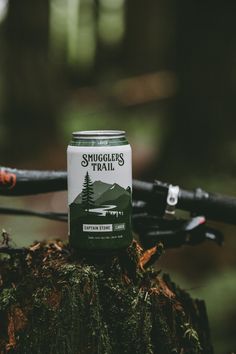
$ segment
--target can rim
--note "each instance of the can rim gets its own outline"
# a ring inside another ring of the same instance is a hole
[[[76,131],[72,133],[73,137],[76,138],[84,139],[103,138],[115,138],[124,137],[126,133],[125,131],[121,130],[86,130],[82,131]]]

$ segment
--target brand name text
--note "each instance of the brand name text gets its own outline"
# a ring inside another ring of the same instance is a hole
[[[114,163],[115,162],[117,162],[119,166],[123,166],[124,164],[124,157],[123,153],[101,154],[83,154],[82,157],[81,166],[86,167],[90,164],[94,172],[95,171],[111,171],[115,170]]]

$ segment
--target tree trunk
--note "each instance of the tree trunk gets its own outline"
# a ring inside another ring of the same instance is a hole
[[[193,300],[186,292],[175,286],[167,275],[160,276],[158,271],[151,268],[143,269],[151,251],[145,253],[134,241],[127,251],[116,256],[85,258],[77,256],[59,242],[54,242],[49,245],[37,244],[21,253],[16,253],[11,249],[5,249],[9,255],[0,261],[0,353],[10,353],[35,354],[39,353],[68,354],[136,354],[202,353],[214,353],[210,341],[207,317],[204,302],[199,300]]]
[[[190,170],[192,176],[200,176],[205,178],[224,171],[224,175],[231,174],[231,170],[235,160],[233,156],[234,133],[236,128],[235,113],[235,51],[236,35],[235,20],[236,2],[228,2],[223,5],[219,3],[204,2],[196,1],[180,0],[176,10],[176,46],[177,50],[176,69],[178,80],[178,92],[173,113],[170,117],[168,139],[165,144],[162,156],[156,163],[156,171],[152,170],[151,176],[156,176],[160,179],[172,176],[175,181],[183,183],[184,173],[187,165],[188,175]]]
[[[33,0],[23,0],[21,1],[13,0],[9,2],[9,7],[3,35],[5,45],[3,53],[4,57],[4,102],[2,110],[3,123],[5,131],[4,144],[4,151],[2,163],[6,163],[10,159],[11,163],[29,159],[34,159],[45,152],[49,146],[56,142],[57,138],[57,124],[56,120],[58,100],[55,93],[55,87],[58,89],[52,64],[49,59],[49,0],[37,1]]]

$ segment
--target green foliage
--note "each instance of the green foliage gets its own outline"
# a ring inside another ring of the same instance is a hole
[[[15,288],[6,288],[2,290],[0,294],[0,311],[6,310],[9,306],[14,304],[16,301],[16,296],[15,298],[16,293]]]

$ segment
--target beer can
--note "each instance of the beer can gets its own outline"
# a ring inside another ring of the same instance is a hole
[[[124,131],[108,130],[97,130],[93,131],[80,131],[72,133],[72,140],[69,145],[67,151],[68,184],[69,236],[69,242],[71,247],[79,251],[112,251],[124,249],[129,246],[132,240],[131,218],[132,204],[132,160],[131,147],[128,142]]]

